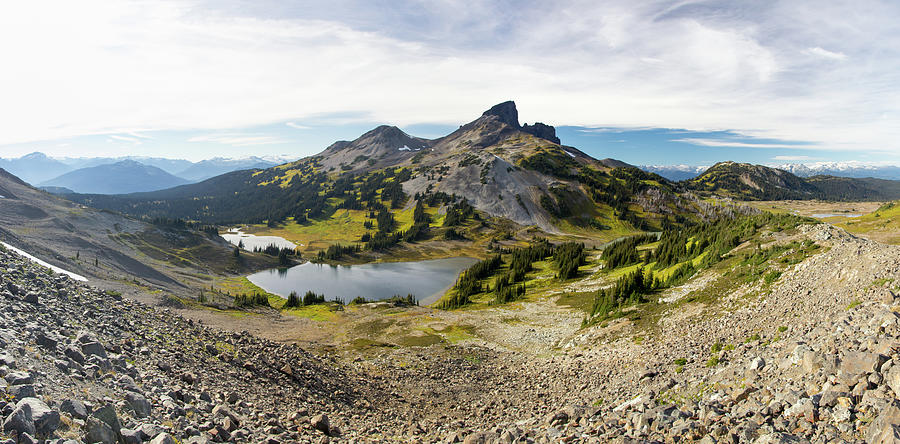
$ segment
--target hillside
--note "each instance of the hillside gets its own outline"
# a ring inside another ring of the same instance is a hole
[[[185,184],[189,181],[170,174],[159,168],[130,160],[78,169],[41,183],[40,187],[59,187],[68,189],[78,193],[103,194],[116,194],[160,190]]]
[[[48,272],[0,247],[0,297],[9,309],[0,311],[0,368],[4,373],[2,438],[74,439],[89,442],[139,441],[200,443],[213,441],[294,442],[329,440],[400,442],[544,442],[613,441],[668,442],[709,438],[731,442],[882,442],[897,431],[900,364],[894,351],[900,342],[900,320],[895,311],[900,249],[855,238],[824,224],[810,224],[791,217],[757,217],[723,225],[741,231],[738,245],[682,284],[648,293],[627,309],[598,312],[581,300],[601,300],[611,282],[628,275],[631,265],[622,263],[539,288],[525,300],[487,310],[450,311],[379,304],[357,304],[335,314],[340,320],[307,321],[263,310],[229,318],[224,331],[194,320],[197,311],[157,309]],[[287,323],[294,335],[319,328],[309,322],[350,335],[347,346],[324,345],[319,353],[238,331],[250,325]],[[662,260],[665,240],[655,246],[654,258]],[[686,258],[702,252],[707,247],[685,249]]]
[[[855,178],[820,175],[806,178],[799,177],[787,171],[759,165],[731,162],[720,162],[708,169],[700,175],[683,182],[685,189],[692,191],[729,197],[744,200],[803,200],[814,199],[840,201],[894,200],[900,197],[900,181],[868,178]]]
[[[203,227],[186,227],[182,225],[151,224],[83,206],[34,188],[0,168],[0,236],[0,240],[25,251],[51,264],[101,282],[104,286],[131,289],[124,283],[166,290],[178,294],[186,293],[191,285],[208,286],[209,279],[270,266],[275,261],[250,254],[243,255],[239,263],[232,260],[232,247],[222,239],[199,230]]]

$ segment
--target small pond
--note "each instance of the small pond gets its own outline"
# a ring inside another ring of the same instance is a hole
[[[280,248],[284,248],[295,249],[297,245],[281,237],[275,236],[260,236],[244,233],[238,228],[232,228],[225,233],[219,235],[230,243],[237,246],[242,242],[244,250],[252,251],[256,248],[264,249],[270,245],[274,245]]]
[[[862,214],[839,213],[816,213],[811,215],[814,218],[822,219],[834,217],[844,217],[851,218],[860,217]]]
[[[301,296],[309,290],[325,295],[328,300],[340,298],[348,303],[358,295],[370,300],[381,300],[397,295],[413,294],[419,301],[420,305],[427,305],[433,303],[449,288],[455,283],[459,273],[478,261],[472,258],[458,257],[452,258],[407,262],[381,263],[341,266],[318,264],[309,262],[286,269],[270,269],[248,276],[251,282],[267,291],[286,298],[294,290]]]

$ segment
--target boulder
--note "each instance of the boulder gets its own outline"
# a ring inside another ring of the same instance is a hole
[[[33,384],[34,380],[33,376],[27,372],[10,372],[4,378],[10,386],[16,385]]]
[[[67,414],[73,418],[83,420],[87,418],[88,414],[87,410],[84,404],[78,400],[66,399],[60,405],[59,410],[63,413]]]
[[[150,444],[177,444],[170,434],[164,432],[159,434],[150,441]]]
[[[866,352],[851,351],[845,353],[841,365],[841,371],[847,374],[853,374],[857,375],[871,373],[878,371],[883,363],[887,361],[887,357],[878,354]]]
[[[39,294],[36,292],[29,292],[23,298],[24,302],[34,304],[38,304],[39,302]]]
[[[75,362],[79,364],[84,365],[85,361],[85,357],[83,353],[79,349],[72,346],[68,346],[64,351],[65,356]]]
[[[86,357],[97,356],[103,359],[107,359],[107,355],[105,350],[103,346],[98,342],[89,342],[81,344],[81,350]]]
[[[150,415],[151,411],[151,404],[143,395],[131,392],[126,395],[126,401],[134,412],[137,418],[144,418]]]
[[[895,405],[891,405],[881,411],[880,415],[869,425],[866,434],[866,442],[870,444],[875,443],[891,443],[900,442],[895,439],[896,426],[900,424],[900,409]]]
[[[884,381],[887,385],[894,393],[898,397],[900,397],[900,366],[896,365],[890,368],[883,376],[884,377]]]
[[[117,441],[117,435],[107,423],[95,417],[91,417],[87,419],[85,441],[89,443],[115,444]]]
[[[327,435],[330,433],[330,425],[328,416],[325,414],[320,414],[313,417],[310,422],[313,428]]]
[[[10,385],[7,389],[7,393],[12,396],[14,400],[19,400],[31,397],[35,397],[36,393],[33,385],[29,384],[23,384],[19,385]]]
[[[121,428],[121,424],[118,418],[117,414],[113,405],[108,404],[93,412],[92,417],[97,419],[104,423],[117,435],[120,433]]]
[[[23,434],[35,435],[36,430],[30,406],[26,404],[19,406],[18,404],[14,411],[7,416],[3,422],[2,427],[3,432],[7,433],[11,433],[15,432],[17,436]]]
[[[123,428],[120,432],[121,437],[125,444],[140,444],[144,442],[143,435],[139,430],[135,429],[129,429]]]
[[[20,408],[27,405],[30,409],[33,420],[36,433],[42,435],[46,435],[52,433],[59,427],[60,421],[60,417],[59,413],[51,409],[48,405],[38,398],[25,398],[18,402],[16,407]]]

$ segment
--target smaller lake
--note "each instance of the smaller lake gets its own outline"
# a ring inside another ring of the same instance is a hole
[[[334,266],[309,262],[286,269],[275,269],[267,270],[247,276],[251,282],[267,291],[286,298],[294,290],[302,297],[309,290],[325,295],[328,300],[341,297],[347,304],[358,295],[370,300],[381,300],[397,295],[413,294],[419,301],[420,305],[428,305],[438,300],[441,295],[455,283],[459,273],[476,262],[473,258],[458,257],[451,258],[410,262],[380,263],[343,266]]]
[[[842,217],[853,218],[862,216],[859,214],[836,213],[817,213],[810,215],[814,218],[822,219],[826,218],[837,217]]]
[[[281,237],[275,236],[258,236],[251,234],[244,233],[238,228],[232,228],[225,233],[219,235],[230,243],[237,246],[242,242],[245,250],[252,251],[256,248],[263,249],[273,244],[280,248],[296,249],[297,245]]]

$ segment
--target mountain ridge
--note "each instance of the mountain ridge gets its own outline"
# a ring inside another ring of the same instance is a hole
[[[125,193],[159,190],[190,183],[186,180],[168,173],[159,168],[130,160],[124,160],[119,162],[78,169],[41,183],[40,187],[56,187],[65,188],[79,193],[92,194],[102,194]]]

